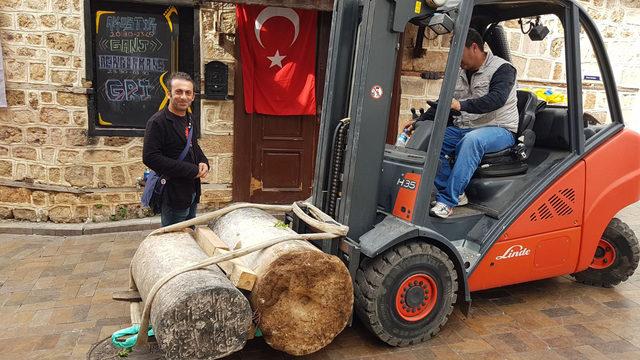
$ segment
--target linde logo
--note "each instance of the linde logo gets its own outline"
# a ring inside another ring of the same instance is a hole
[[[530,255],[531,251],[531,250],[521,245],[514,245],[507,249],[503,255],[499,256],[496,257],[496,260],[500,260]]]

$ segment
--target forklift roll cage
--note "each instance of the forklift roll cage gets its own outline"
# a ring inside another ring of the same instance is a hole
[[[341,256],[347,263],[353,277],[359,266],[361,254],[372,259],[395,245],[411,239],[423,239],[446,252],[454,263],[466,305],[470,304],[469,278],[482,259],[505,231],[543,192],[593,150],[624,128],[614,77],[602,39],[595,25],[582,7],[572,0],[460,0],[451,10],[455,23],[451,45],[439,98],[439,104],[451,103],[458,74],[466,35],[470,26],[481,29],[493,23],[514,19],[550,14],[558,16],[564,28],[570,152],[564,159],[533,186],[488,227],[474,261],[468,261],[469,255],[461,253],[460,238],[450,239],[441,232],[443,221],[429,216],[429,195],[433,191],[439,156],[450,110],[443,106],[437,107],[433,129],[422,167],[422,181],[418,184],[414,215],[411,221],[405,221],[379,209],[377,196],[380,190],[380,182],[397,56],[401,48],[399,37],[409,22],[433,12],[423,0],[336,0],[334,6],[324,98],[312,198],[315,205],[327,212],[332,162],[334,134],[342,119],[350,118],[350,125],[344,158],[344,170],[340,176],[341,186],[334,216],[336,220],[351,227],[348,236],[339,243],[326,241],[321,244],[323,251]],[[581,24],[593,45],[608,99],[612,123],[592,138],[586,147],[582,123],[582,84],[579,37]]]

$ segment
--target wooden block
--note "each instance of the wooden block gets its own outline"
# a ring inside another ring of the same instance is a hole
[[[140,302],[132,302],[130,305],[130,310],[131,324],[134,325],[139,324],[141,323],[142,311],[142,303]]]
[[[142,300],[140,295],[138,291],[134,291],[128,290],[130,291],[123,291],[113,292],[112,295],[112,299],[118,301],[137,302],[141,302]]]
[[[229,276],[229,278],[234,285],[238,288],[243,289],[251,292],[253,288],[257,279],[256,274],[250,270],[244,267],[240,266],[234,266],[234,270],[232,272]]]
[[[195,232],[194,239],[203,251],[209,256],[213,256],[216,248],[228,250],[228,246],[209,228],[205,226],[197,226]]]
[[[251,270],[245,267],[240,259],[233,259],[233,260],[222,262],[217,264],[237,288],[251,291],[256,281],[256,274]],[[229,250],[228,246],[209,228],[205,226],[200,226],[195,229],[194,239],[203,251],[209,256],[220,255],[228,252]]]
[[[232,260],[219,263],[219,267],[223,270],[234,285],[238,288],[251,291],[256,282],[257,276],[253,271],[245,267],[239,259],[232,259]],[[216,249],[214,253],[216,255],[227,253],[229,250]]]

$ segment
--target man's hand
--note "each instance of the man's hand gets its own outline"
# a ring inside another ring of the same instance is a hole
[[[413,122],[410,122],[406,125],[404,126],[403,130],[408,130],[406,131],[410,134],[412,134],[415,129],[415,127],[416,121],[411,121]]]
[[[461,106],[460,102],[456,99],[452,99],[451,108],[453,110],[457,111],[461,111]]]
[[[199,172],[196,178],[204,178],[208,175],[209,171],[209,168],[207,164],[205,163],[199,163]]]

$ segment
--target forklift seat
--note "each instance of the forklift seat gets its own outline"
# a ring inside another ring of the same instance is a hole
[[[527,91],[518,90],[517,93],[519,118],[518,131],[516,134],[516,142],[512,147],[496,152],[485,154],[480,163],[479,167],[474,176],[477,177],[497,177],[518,175],[526,172],[528,167],[525,161],[529,157],[535,142],[535,132],[532,130],[535,122],[536,112],[539,106],[539,102],[535,94]]]

